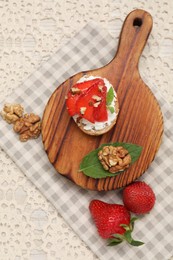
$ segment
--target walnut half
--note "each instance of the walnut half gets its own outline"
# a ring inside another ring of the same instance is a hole
[[[116,173],[116,172],[125,170],[125,169],[129,168],[131,161],[131,157],[127,150],[120,146],[115,147],[110,145],[111,146],[104,146],[103,149],[98,152],[98,158],[100,161],[104,169],[112,173]]]
[[[18,120],[19,118],[23,116],[23,111],[24,111],[23,107],[19,104],[5,104],[2,111],[1,110],[1,115],[4,120],[10,124],[12,124]]]
[[[32,113],[30,114],[26,114],[21,118],[19,119],[14,123],[13,130],[20,135],[19,137],[20,141],[24,142],[30,139],[34,139],[38,138],[41,132],[41,121],[39,116]]]

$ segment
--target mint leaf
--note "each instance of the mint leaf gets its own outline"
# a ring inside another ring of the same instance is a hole
[[[109,111],[113,114],[115,111],[114,107],[110,106],[108,106]]]
[[[111,145],[116,147],[117,146],[121,146],[128,150],[128,151],[131,156],[131,164],[133,164],[139,157],[141,153],[142,149],[142,147],[138,145],[134,144],[118,142],[116,143],[110,143],[101,145],[100,147],[95,150],[91,151],[90,153],[85,156],[80,164],[80,168],[79,171],[84,173],[86,176],[91,177],[97,179],[97,178],[101,178],[112,177],[117,175],[123,172],[124,171],[120,171],[114,174],[107,171],[103,168],[98,158],[98,153],[103,147],[104,146]]]
[[[106,104],[107,106],[111,105],[112,101],[113,101],[114,95],[113,87],[111,87],[107,93],[106,100]]]

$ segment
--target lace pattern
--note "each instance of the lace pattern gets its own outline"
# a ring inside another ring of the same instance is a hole
[[[148,42],[141,58],[139,67],[143,75],[147,75],[148,81],[158,86],[167,101],[173,104],[173,88],[170,86],[173,80],[173,15],[172,13],[173,5],[172,1],[161,1],[155,0],[151,1],[133,0],[132,1],[124,0],[118,2],[113,0],[92,1],[82,0],[61,0],[57,1],[51,0],[21,0],[15,1],[0,1],[0,78],[1,82],[0,87],[0,96],[1,100],[8,97],[12,91],[32,73],[41,63],[45,61],[60,47],[72,37],[88,22],[93,20],[109,31],[112,36],[116,38],[118,44],[118,38],[124,18],[132,9],[139,8],[147,10],[152,14],[154,21],[153,29]],[[78,237],[64,221],[54,208],[40,193],[30,182],[4,152],[0,149],[0,220],[0,245],[1,259],[18,260],[38,259],[45,260],[49,259],[58,260],[77,259],[88,259],[93,260],[97,258]]]

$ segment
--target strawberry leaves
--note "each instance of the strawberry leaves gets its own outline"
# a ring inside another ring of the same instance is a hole
[[[137,247],[142,245],[145,244],[141,241],[134,240],[132,237],[132,233],[134,226],[134,222],[139,218],[134,217],[133,218],[132,217],[129,225],[122,224],[119,226],[121,226],[126,230],[124,234],[114,234],[113,233],[112,238],[108,239],[108,246],[114,246],[119,244],[123,242],[124,241],[125,241],[131,245],[133,246],[137,246]]]
[[[79,171],[84,173],[86,176],[91,177],[97,179],[97,178],[101,178],[112,177],[117,175],[121,173],[123,171],[120,171],[114,174],[107,171],[103,168],[98,158],[98,153],[103,147],[104,146],[108,145],[117,146],[121,146],[126,149],[127,149],[129,153],[131,156],[131,164],[133,164],[139,157],[141,153],[142,149],[142,147],[138,145],[134,144],[118,142],[117,143],[105,144],[101,145],[98,149],[92,151],[84,157],[80,165],[80,169]]]

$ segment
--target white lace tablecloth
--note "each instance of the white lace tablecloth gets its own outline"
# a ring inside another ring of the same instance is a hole
[[[49,58],[55,52],[89,21],[94,20],[104,28],[114,37],[118,40],[119,33],[124,19],[129,12],[136,8],[141,8],[147,10],[152,14],[154,22],[153,29],[146,47],[140,61],[140,69],[148,76],[148,80],[158,86],[166,100],[173,105],[173,89],[172,85],[173,79],[173,2],[168,0],[166,1],[130,1],[126,0],[122,1],[108,0],[97,1],[79,0],[60,0],[56,1],[52,0],[19,0],[9,1],[0,1],[0,96],[0,100],[3,100],[41,64]],[[0,149],[0,260],[70,260],[74,259],[79,260],[98,259],[78,237],[65,222],[55,209],[40,193],[35,187],[23,174],[4,152]]]

